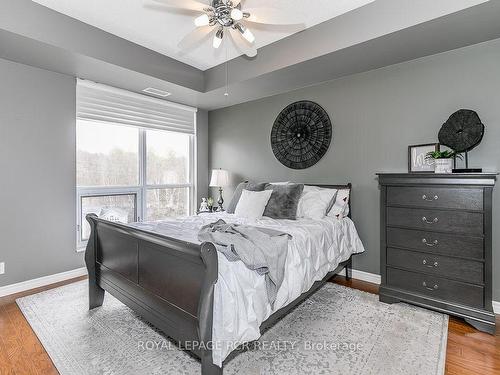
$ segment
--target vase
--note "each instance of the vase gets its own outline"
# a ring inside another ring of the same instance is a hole
[[[453,159],[436,159],[434,160],[435,164],[435,173],[445,174],[452,173],[453,167]]]

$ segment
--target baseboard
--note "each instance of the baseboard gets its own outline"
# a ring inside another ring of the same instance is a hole
[[[0,297],[18,293],[52,284],[63,281],[82,276],[87,275],[87,269],[84,267],[76,269],[56,274],[42,277],[17,283],[1,287],[0,288]]]
[[[500,301],[494,301],[492,302],[493,306],[493,309],[495,314],[500,314]]]
[[[375,274],[362,271],[353,269],[351,274],[352,278],[367,282],[368,282],[379,285],[381,283],[381,279],[380,275]],[[344,276],[345,276],[345,270],[343,270],[340,274]]]

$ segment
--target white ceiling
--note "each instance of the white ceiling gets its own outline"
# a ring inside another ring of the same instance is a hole
[[[192,14],[187,14],[167,8],[151,0],[32,0],[40,4],[108,32],[183,62],[200,69],[205,70],[241,55],[230,41],[217,50],[213,50],[210,39],[188,51],[181,51],[177,45],[183,37],[195,29]],[[243,8],[256,8],[260,7],[285,9],[303,22],[306,29],[372,2],[376,0],[243,0]],[[260,48],[295,33],[297,29],[278,27],[267,27],[251,28],[256,37],[256,47]],[[210,0],[200,0],[208,4]]]

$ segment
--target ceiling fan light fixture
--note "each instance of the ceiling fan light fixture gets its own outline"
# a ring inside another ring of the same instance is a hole
[[[200,27],[209,25],[210,21],[209,16],[206,14],[204,14],[200,16],[196,18],[195,18],[194,22],[195,26]]]
[[[231,11],[231,18],[236,21],[239,21],[243,19],[244,15],[242,11],[241,10],[237,8],[233,8]]]
[[[216,33],[213,40],[213,47],[217,50],[220,46],[223,40],[224,32],[223,34],[223,30],[221,27]]]

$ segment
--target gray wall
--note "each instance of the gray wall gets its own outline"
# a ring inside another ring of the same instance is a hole
[[[6,273],[0,276],[0,286],[83,267],[83,254],[76,253],[75,234],[76,222],[75,121],[75,79],[70,77],[0,59],[0,159],[1,183],[0,206],[2,210],[0,217],[0,261],[6,262]]]
[[[436,141],[439,128],[452,112],[463,107],[477,110],[486,126],[486,135],[481,145],[471,153],[472,165],[495,171],[500,168],[500,40],[490,42],[344,78],[338,80],[280,95],[215,111],[209,113],[210,165],[227,169],[235,174],[235,180],[246,178],[264,181],[293,181],[315,183],[353,183],[353,216],[367,252],[355,258],[353,268],[379,274],[379,192],[375,172],[407,172],[407,145]],[[302,171],[293,171],[281,165],[272,154],[269,138],[273,121],[284,107],[294,101],[303,99],[312,100],[323,106],[331,117],[334,127],[334,140],[327,154],[317,165]],[[500,232],[494,231],[494,300],[500,300]],[[494,195],[494,229],[500,222],[500,185]],[[231,189],[226,189],[226,198],[230,197]]]
[[[0,262],[6,262],[6,273],[0,276],[0,287],[35,278],[84,267],[83,253],[76,253],[76,97],[76,78],[0,59],[0,182],[1,186],[0,203]],[[199,110],[197,127],[198,203],[208,190],[208,112]]]

